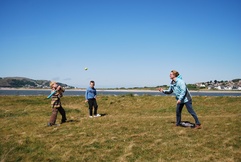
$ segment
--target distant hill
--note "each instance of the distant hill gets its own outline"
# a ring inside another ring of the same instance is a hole
[[[9,77],[1,78],[0,76],[0,87],[11,88],[49,88],[50,81],[48,80],[36,80],[23,77]],[[72,86],[70,86],[66,84],[57,82],[59,85],[66,88],[75,88]]]

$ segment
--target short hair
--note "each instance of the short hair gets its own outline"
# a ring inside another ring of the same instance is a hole
[[[50,84],[51,89],[53,85],[57,83],[55,81],[51,81]]]
[[[95,83],[95,81],[91,80],[90,83]]]
[[[179,72],[175,70],[170,71],[172,72],[175,77],[179,76]]]

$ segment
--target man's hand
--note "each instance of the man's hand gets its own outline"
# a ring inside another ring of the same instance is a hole
[[[85,103],[89,101],[87,100],[85,100]]]
[[[163,92],[163,88],[161,88],[157,89],[161,92]]]
[[[177,104],[180,104],[181,102],[181,100],[177,100]]]

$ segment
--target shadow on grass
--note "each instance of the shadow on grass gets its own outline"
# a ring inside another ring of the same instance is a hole
[[[191,128],[195,128],[195,123],[193,123],[189,121],[181,121],[181,124],[179,125],[180,127]],[[176,122],[171,122],[172,124],[176,124]]]
[[[100,117],[105,116],[107,115],[105,112],[104,114],[99,114],[102,116]]]
[[[67,120],[66,123],[79,122],[80,122],[80,120],[76,120],[70,119],[72,120]]]

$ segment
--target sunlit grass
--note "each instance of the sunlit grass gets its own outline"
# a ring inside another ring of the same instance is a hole
[[[44,96],[0,96],[0,122],[1,140],[0,151],[1,161],[241,161],[241,154],[240,150],[241,142],[241,101],[240,97],[193,97],[193,106],[202,124],[203,128],[199,130],[188,128],[174,126],[175,118],[175,98],[168,96],[134,96],[129,94],[121,96],[99,96],[97,101],[99,106],[98,112],[104,116],[97,118],[90,119],[88,116],[88,107],[84,100],[84,96],[76,97],[72,97],[66,96],[62,98],[62,103],[67,115],[68,120],[72,121],[59,126],[47,127],[47,123],[51,114],[50,100],[46,100]],[[190,114],[184,108],[183,113],[183,120],[194,121]],[[57,124],[62,119],[59,113]]]

